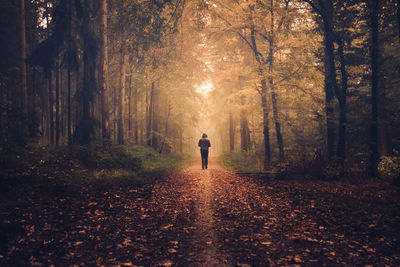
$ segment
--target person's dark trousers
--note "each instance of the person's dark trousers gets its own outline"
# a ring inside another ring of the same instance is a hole
[[[208,167],[208,152],[210,151],[206,150],[200,150],[201,154],[202,162],[202,169],[207,169]]]

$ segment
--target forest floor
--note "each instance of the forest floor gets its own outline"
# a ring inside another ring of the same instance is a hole
[[[167,266],[303,266],[346,265],[369,266],[400,266],[400,189],[373,180],[362,183],[309,181],[298,179],[286,181],[239,176],[225,170],[212,160],[209,169],[202,171],[198,162],[175,174],[151,184],[136,186],[91,186],[74,190],[58,190],[51,192],[33,191],[16,199],[8,199],[0,203],[0,266],[53,265],[57,266],[78,265]]]

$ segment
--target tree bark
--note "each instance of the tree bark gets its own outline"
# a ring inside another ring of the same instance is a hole
[[[183,130],[180,126],[179,131],[179,149],[180,153],[183,153]]]
[[[326,5],[320,0],[321,4],[320,3],[323,14],[323,20],[325,36],[326,36],[325,40],[326,52],[327,62],[329,73],[328,73],[331,85],[331,86],[338,97],[340,95],[339,88],[336,77],[335,57],[334,46],[334,40],[335,38],[333,30],[333,24],[332,20],[333,16],[333,5],[332,0],[325,1]]]
[[[154,89],[154,82],[152,82],[150,91],[149,95],[146,91],[146,103],[148,103],[147,108],[146,106],[147,111],[147,115],[146,132],[146,141],[148,146],[151,146],[152,144],[151,132],[152,130],[152,122],[153,114],[152,116],[153,108]]]
[[[102,137],[106,139],[110,139],[110,123],[109,106],[108,101],[109,103],[109,98],[108,77],[107,73],[108,63],[108,43],[107,32],[108,34],[107,25],[107,0],[101,0],[101,21],[100,28],[101,40],[100,55],[101,59],[100,76],[101,96],[102,132]]]
[[[60,68],[58,58],[56,61],[56,103],[56,120],[55,118],[56,125],[56,129],[55,127],[56,133],[56,145],[60,144],[59,143],[60,135]]]
[[[134,105],[133,109],[134,115],[134,120],[133,124],[134,132],[134,140],[135,144],[137,144],[139,143],[139,139],[138,134],[139,136],[138,129],[138,93],[137,86],[134,86],[133,90]]]
[[[327,157],[330,162],[334,157],[334,143],[335,139],[334,120],[334,106],[333,99],[335,95],[339,96],[340,95],[338,86],[336,78],[336,73],[333,41],[334,37],[332,21],[333,11],[333,5],[332,0],[318,0],[320,8],[320,13],[323,22],[324,36],[325,65],[325,77],[326,110],[327,130]]]
[[[241,106],[242,104],[241,111],[240,125],[241,127],[241,150],[247,152],[249,149],[250,142],[249,139],[249,133],[247,116],[245,106],[244,108],[245,102],[245,96],[242,96],[241,99]]]
[[[88,145],[90,142],[91,126],[90,113],[90,99],[91,91],[90,93],[91,88],[90,84],[93,82],[92,77],[92,72],[94,67],[91,62],[92,60],[90,56],[91,50],[90,52],[91,47],[87,37],[82,39],[84,43],[83,60],[83,76],[82,99],[82,117],[79,123],[80,129],[80,138],[81,138],[80,142],[85,145]]]
[[[60,78],[60,137],[63,139],[65,136],[66,122],[65,118],[66,112],[65,113],[66,108],[65,99],[66,101],[65,92],[65,77],[63,74],[62,69],[60,69],[61,73]]]
[[[68,7],[68,45],[67,74],[67,125],[68,145],[70,146],[72,145],[71,116],[71,79],[72,57],[72,53],[71,55],[72,49],[72,2],[68,1],[67,3]]]
[[[274,82],[273,78],[274,56],[275,45],[274,38],[274,16],[273,7],[274,1],[272,0],[270,2],[271,6],[270,11],[271,16],[270,29],[269,55],[268,58],[269,59],[268,78],[271,95],[271,99],[273,112],[273,118],[275,125],[276,134],[279,151],[279,161],[284,161],[284,150],[283,139],[281,131],[281,126],[278,114],[277,101]]]
[[[157,88],[156,85],[153,89],[152,104],[152,109],[151,128],[151,136],[152,142],[151,140],[152,146],[156,151],[158,148],[158,113],[159,97],[159,93]]]
[[[49,132],[50,144],[53,145],[54,143],[54,128],[53,109],[53,98],[52,79],[52,72],[53,71],[49,70],[48,84],[49,96]]]
[[[132,74],[131,72],[129,76],[128,89],[128,104],[127,102],[128,108],[128,127],[129,137],[133,136],[132,135]]]
[[[371,40],[371,48],[370,52],[371,62],[371,103],[372,107],[371,126],[371,133],[370,150],[371,148],[370,167],[371,175],[376,177],[377,173],[377,168],[379,159],[378,146],[378,114],[379,92],[378,84],[379,74],[379,60],[378,62],[379,53],[379,0],[371,0],[370,14]]]
[[[386,85],[386,81],[383,77],[380,82],[379,95],[379,105],[378,116],[379,130],[378,134],[379,138],[378,142],[379,146],[378,153],[382,156],[387,156],[391,154],[393,147],[391,133],[389,129],[389,124],[388,115],[389,113],[387,108]]]
[[[340,111],[339,112],[339,130],[338,137],[337,156],[339,163],[343,166],[346,155],[346,139],[347,117],[347,103],[346,105],[347,98],[348,78],[346,69],[346,65],[344,55],[344,47],[343,40],[338,40],[338,51],[340,60],[341,82],[341,93],[338,97]]]
[[[120,55],[120,74],[119,85],[120,91],[119,95],[118,108],[118,120],[117,124],[118,130],[118,143],[123,145],[124,141],[124,131],[123,110],[124,106],[125,88],[126,83],[125,81],[126,77],[125,72],[125,42],[124,38],[121,38]]]
[[[258,51],[255,37],[255,33],[254,24],[252,16],[252,11],[255,7],[250,7],[250,31],[251,47],[253,51],[256,60],[259,66],[258,73],[261,83],[261,89],[260,93],[261,97],[261,104],[263,112],[263,124],[264,146],[264,151],[265,155],[264,164],[264,168],[265,170],[269,168],[270,164],[271,157],[270,148],[269,125],[269,115],[267,103],[267,85],[265,77],[264,69],[264,62],[260,57],[261,53]]]
[[[248,122],[244,112],[242,113],[241,124],[241,150],[247,152],[249,149],[249,144],[250,146],[249,139],[249,135]]]
[[[164,132],[163,142],[160,148],[160,151],[158,152],[162,153],[163,152],[163,148],[164,148],[168,133],[169,120],[171,111],[171,106],[172,105],[168,104],[168,110],[166,120]]]
[[[400,43],[400,0],[397,0],[397,25],[398,29],[399,41]]]
[[[261,93],[261,104],[263,111],[263,125],[264,145],[264,154],[265,152],[264,168],[265,170],[269,168],[270,164],[271,157],[270,154],[270,148],[269,127],[269,114],[267,104],[267,86],[265,78],[261,79],[261,88],[262,86]]]
[[[27,76],[26,55],[26,29],[25,8],[25,0],[20,0],[20,8],[21,24],[20,35],[21,41],[20,39],[21,59],[21,106],[22,110],[26,115],[28,111],[27,106],[28,101],[27,100]]]
[[[234,151],[235,143],[234,135],[235,137],[234,130],[233,115],[231,111],[229,114],[229,132],[230,148],[230,152],[232,152]]]

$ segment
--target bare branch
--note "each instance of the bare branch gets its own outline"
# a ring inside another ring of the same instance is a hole
[[[260,95],[262,96],[262,92],[261,91],[257,85],[258,84],[254,84],[255,88]]]
[[[300,66],[296,69],[298,70],[296,70],[288,75],[287,75],[277,82],[276,83],[277,85],[284,81],[286,81],[291,78],[291,77],[297,73],[298,73],[301,68],[301,66]]]

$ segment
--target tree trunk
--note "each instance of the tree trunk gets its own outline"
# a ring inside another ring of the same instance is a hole
[[[400,43],[400,0],[397,0],[397,25],[398,29],[399,41]]]
[[[246,152],[249,150],[250,142],[250,138],[248,124],[247,115],[245,106],[246,102],[246,98],[243,94],[241,97],[241,115],[240,122],[241,128],[241,150]],[[242,90],[242,76],[239,76],[238,79],[239,86],[239,90]]]
[[[269,54],[268,59],[269,59],[268,78],[270,88],[273,113],[273,118],[275,125],[276,134],[279,151],[279,161],[284,161],[284,152],[283,139],[281,131],[281,126],[278,114],[277,101],[274,82],[273,78],[274,58],[275,43],[274,40],[274,16],[273,7],[274,1],[272,0],[270,2],[271,7],[270,10],[271,17],[270,30]]]
[[[371,136],[370,146],[371,152],[370,165],[371,175],[376,177],[377,173],[377,168],[379,159],[378,148],[378,112],[379,92],[378,88],[379,70],[379,63],[378,59],[379,55],[379,31],[378,33],[379,25],[379,0],[372,0],[370,9],[371,13],[370,21],[371,20],[370,26],[371,28],[371,55],[370,53],[371,61],[371,103],[372,107]]]
[[[91,125],[90,116],[90,99],[91,91],[90,93],[91,88],[90,84],[93,82],[91,72],[93,71],[93,67],[91,62],[92,60],[90,56],[91,50],[90,52],[91,47],[87,38],[83,38],[84,45],[83,58],[84,67],[83,68],[83,76],[82,99],[82,117],[79,123],[79,128],[80,126],[79,132],[81,140],[80,141],[82,144],[87,145],[90,143]]]
[[[67,125],[68,145],[70,146],[72,145],[71,124],[71,79],[72,57],[71,53],[72,49],[72,4],[71,2],[67,2],[68,6],[68,54],[67,65],[68,63],[67,70]]]
[[[152,146],[156,151],[158,148],[158,113],[159,97],[159,93],[157,88],[155,87],[153,88],[152,105],[152,109],[151,128],[151,136],[152,142],[151,140]]]
[[[125,42],[124,38],[121,38],[120,57],[120,74],[119,85],[120,91],[119,95],[118,108],[118,120],[117,124],[118,128],[118,143],[123,145],[124,141],[124,131],[123,110],[124,106],[125,88],[126,83],[125,81],[126,77],[125,72],[125,47],[124,42]]]
[[[346,106],[347,96],[348,80],[345,61],[344,54],[343,40],[338,40],[338,49],[340,61],[341,81],[342,85],[341,88],[341,92],[340,96],[338,96],[340,112],[339,117],[339,130],[338,137],[337,156],[339,163],[343,166],[346,155],[346,138],[347,116],[347,104]]]
[[[168,104],[168,112],[167,114],[165,127],[164,132],[163,142],[160,148],[160,151],[158,152],[162,153],[163,151],[164,146],[167,138],[168,132],[168,126],[171,110],[171,106],[172,105]]]
[[[150,93],[148,94],[146,91],[146,103],[148,103],[146,107],[147,110],[146,114],[147,114],[146,133],[146,141],[148,146],[151,146],[152,144],[151,132],[152,128],[152,124],[153,114],[152,116],[153,108],[154,89],[154,82],[152,82],[151,87]]]
[[[234,151],[235,141],[234,134],[235,136],[234,130],[233,115],[231,111],[229,114],[229,132],[230,148],[230,152],[232,152]]]
[[[56,120],[55,118],[56,126],[56,145],[60,144],[59,143],[60,133],[60,68],[58,58],[56,61],[56,103]]]
[[[5,124],[2,123],[4,123],[3,114],[4,101],[5,97],[3,93],[3,89],[4,89],[2,85],[0,85],[0,145],[4,145],[4,143],[6,143],[4,130],[5,128]]]
[[[249,136],[248,121],[246,117],[246,115],[244,111],[242,111],[241,126],[241,150],[247,152],[249,149],[250,142],[249,141]]]
[[[144,123],[146,123],[142,120],[141,119],[139,126],[138,125],[139,133],[139,143],[141,144],[145,144],[144,139],[144,138],[145,132],[144,134],[145,128],[146,130]]]
[[[79,117],[82,113],[82,106],[80,105],[75,105],[75,109],[74,120],[72,123],[72,133],[75,133],[77,129],[77,126],[79,122]],[[78,70],[75,74],[75,91],[78,92],[81,88],[81,84],[80,84],[82,73],[81,75],[81,71]]]
[[[265,152],[264,168],[265,170],[269,168],[270,164],[271,157],[270,154],[270,148],[269,127],[269,114],[267,106],[267,86],[266,81],[265,79],[261,79],[261,84],[262,88],[261,95],[261,104],[263,111],[263,125],[264,145],[264,154]]]
[[[378,115],[379,131],[378,133],[379,139],[378,141],[379,147],[378,151],[380,156],[387,156],[391,154],[393,147],[391,134],[389,128],[389,122],[387,118],[389,118],[388,113],[387,107],[386,88],[386,81],[384,77],[381,80],[379,91],[379,106]]]
[[[241,106],[242,104],[241,111],[240,121],[241,135],[241,150],[247,152],[249,149],[249,133],[247,116],[245,106],[245,96],[242,96],[241,99]]]
[[[139,143],[138,130],[138,93],[137,86],[134,86],[133,90],[134,104],[133,110],[134,114],[134,120],[133,124],[134,130],[134,140],[135,144],[137,144]]]
[[[132,95],[132,72],[129,77],[128,90],[128,125],[129,137],[133,136],[132,135],[132,109],[131,105]]]
[[[183,132],[182,128],[179,128],[179,149],[180,153],[183,153]]]
[[[336,78],[335,57],[334,58],[333,31],[332,21],[333,11],[333,5],[332,0],[323,1],[319,0],[321,11],[322,21],[323,19],[324,36],[325,68],[325,84],[326,104],[327,134],[327,153],[328,161],[332,160],[334,156],[335,125],[334,124],[334,104],[333,99],[336,91],[336,95],[340,95]]]
[[[113,139],[115,143],[117,140],[117,108],[118,110],[117,103],[117,97],[116,86],[113,86]]]
[[[101,62],[100,73],[101,99],[101,108],[102,130],[102,137],[106,139],[110,139],[110,128],[109,101],[109,97],[108,78],[107,74],[108,62],[108,46],[107,31],[108,33],[107,26],[107,0],[101,0],[101,18],[100,31],[101,39],[100,46],[101,44],[100,51]]]
[[[261,83],[261,89],[260,93],[261,97],[261,104],[263,112],[263,123],[264,145],[264,151],[265,155],[264,164],[264,168],[265,170],[269,168],[271,159],[270,152],[269,124],[269,115],[267,103],[267,85],[265,77],[264,68],[263,70],[264,64],[263,60],[260,57],[261,53],[258,51],[255,36],[254,22],[251,15],[250,19],[251,25],[250,33],[251,43],[251,47],[253,51],[256,60],[259,66],[258,73]],[[250,7],[251,12],[255,7]]]
[[[53,98],[52,79],[52,72],[53,71],[49,70],[48,84],[49,96],[49,132],[50,144],[53,145],[54,143],[54,129],[53,110]]]
[[[21,106],[22,110],[26,115],[28,111],[27,108],[27,77],[26,56],[26,37],[25,6],[25,0],[20,0],[20,7],[21,25],[20,34],[21,38],[20,42],[21,56]]]

